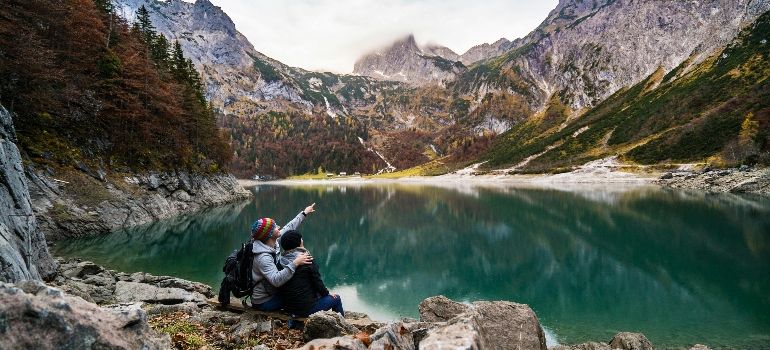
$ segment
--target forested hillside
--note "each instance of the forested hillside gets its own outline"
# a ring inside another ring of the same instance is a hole
[[[177,43],[172,44],[162,35],[156,33],[146,14],[140,14],[138,23],[130,24],[114,14],[109,0],[0,0],[0,101],[12,114],[22,152],[36,162],[56,166],[74,166],[79,169],[122,170],[172,170],[180,168],[205,171],[220,171],[231,159],[231,150],[216,125],[216,119],[203,94],[200,76]]]
[[[247,178],[257,174],[270,177],[282,177],[312,173],[345,172],[375,173],[386,165],[373,151],[367,151],[358,137],[368,139],[369,135],[365,127],[355,119],[346,117],[333,118],[325,114],[316,114],[268,112],[249,119],[241,118],[232,115],[222,117],[222,125],[232,134],[232,146],[236,156],[232,168],[237,176]]]

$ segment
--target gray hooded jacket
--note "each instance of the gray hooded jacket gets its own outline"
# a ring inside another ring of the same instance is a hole
[[[254,241],[253,248],[254,258],[252,268],[252,279],[255,285],[251,298],[253,304],[261,304],[267,301],[278,291],[277,288],[287,282],[293,275],[297,267],[293,262],[287,265],[283,265],[283,269],[279,271],[277,267],[279,252],[278,245],[275,247],[270,247],[260,241]],[[305,220],[305,214],[301,211],[297,216],[283,227],[279,230],[282,234],[287,231],[295,229]],[[278,241],[281,241],[279,236]]]

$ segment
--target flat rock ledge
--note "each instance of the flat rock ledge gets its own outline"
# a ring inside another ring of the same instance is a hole
[[[59,276],[48,285],[33,281],[25,281],[15,284],[0,283],[0,348],[63,348],[138,349],[171,349],[173,345],[168,334],[156,332],[147,323],[148,316],[185,313],[190,320],[203,326],[224,325],[228,328],[225,337],[242,340],[240,344],[249,349],[249,336],[273,332],[282,322],[258,315],[214,308],[205,301],[215,295],[209,286],[168,276],[155,276],[144,273],[129,274],[106,269],[90,262],[76,259],[65,260],[57,258]],[[443,296],[429,297],[418,306],[421,320],[404,319],[386,323],[371,321],[366,314],[348,311],[345,318],[331,311],[319,312],[310,316],[303,327],[304,349],[396,349],[400,350],[423,349],[475,349],[604,350],[650,350],[655,348],[643,334],[620,332],[606,343],[595,342],[573,345],[558,345],[547,348],[544,332],[534,311],[527,305],[504,301],[481,301],[470,304],[458,303]],[[690,350],[710,350],[707,346],[698,344]]]

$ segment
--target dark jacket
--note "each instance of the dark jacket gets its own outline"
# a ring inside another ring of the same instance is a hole
[[[284,310],[295,315],[304,315],[312,309],[317,303],[316,293],[323,297],[329,295],[329,292],[323,283],[317,263],[313,262],[312,264],[299,266],[290,280],[282,285],[279,290],[283,298]],[[302,246],[285,252],[281,256],[281,264],[287,264],[293,261],[298,254],[309,253]]]

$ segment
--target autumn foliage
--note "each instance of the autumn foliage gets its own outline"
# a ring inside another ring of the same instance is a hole
[[[300,112],[266,112],[246,118],[230,115],[220,117],[225,130],[230,133],[235,159],[231,166],[233,173],[239,177],[251,177],[255,175],[280,178],[288,176],[324,172],[339,173],[339,172],[371,174],[386,166],[376,153],[367,149],[359,139],[368,140],[369,136],[366,127],[354,118],[342,117],[333,118],[325,114],[314,114],[310,115]]]
[[[78,161],[102,167],[126,167],[134,169],[171,169],[183,167],[207,171],[220,169],[230,161],[231,151],[216,125],[214,116],[203,95],[200,77],[189,60],[185,60],[178,45],[174,47],[148,23],[131,25],[115,14],[108,0],[0,0],[0,101],[12,114],[22,150],[32,159],[68,165]]]

